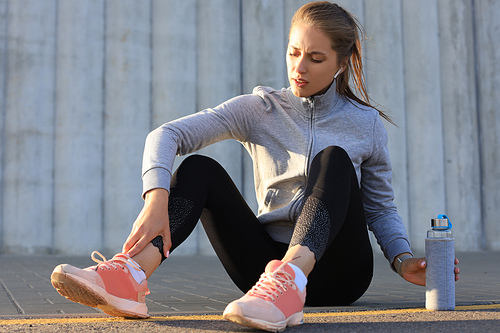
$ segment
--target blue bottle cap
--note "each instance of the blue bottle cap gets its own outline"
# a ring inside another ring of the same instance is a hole
[[[434,229],[439,229],[443,230],[446,229],[450,229],[452,228],[452,224],[451,222],[445,214],[441,214],[435,219],[431,219],[431,227]]]

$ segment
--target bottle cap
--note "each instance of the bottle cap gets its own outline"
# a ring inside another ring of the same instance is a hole
[[[451,229],[451,223],[447,217],[446,215],[442,214],[437,217],[439,218],[431,219],[431,227],[437,229]]]

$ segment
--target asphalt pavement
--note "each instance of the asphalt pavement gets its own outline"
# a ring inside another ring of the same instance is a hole
[[[54,267],[61,263],[68,263],[80,267],[86,267],[94,264],[89,257],[35,256],[0,255],[0,331],[23,332],[111,331],[158,332],[251,332],[252,330],[223,320],[221,315],[227,303],[244,295],[231,281],[216,257],[210,256],[172,256],[158,268],[148,282],[151,293],[146,299],[151,318],[146,320],[132,320],[108,317],[99,310],[71,302],[58,294],[50,284],[50,275]],[[373,281],[365,295],[352,305],[339,307],[305,308],[305,324],[294,328],[288,328],[286,332],[367,332],[444,332],[453,331],[500,332],[500,252],[472,252],[456,254],[460,260],[461,278],[456,284],[456,311],[425,311],[425,288],[413,285],[403,280],[389,268],[387,261],[378,253],[375,257],[375,268]]]

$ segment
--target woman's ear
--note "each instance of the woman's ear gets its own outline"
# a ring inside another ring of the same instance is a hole
[[[344,72],[347,68],[349,63],[349,58],[347,58],[343,59],[340,63],[340,67],[342,68],[342,70],[339,75]]]

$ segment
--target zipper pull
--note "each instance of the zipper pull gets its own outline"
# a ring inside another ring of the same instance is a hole
[[[314,97],[310,97],[309,100],[309,105],[311,110],[314,110],[315,104],[315,102]]]

